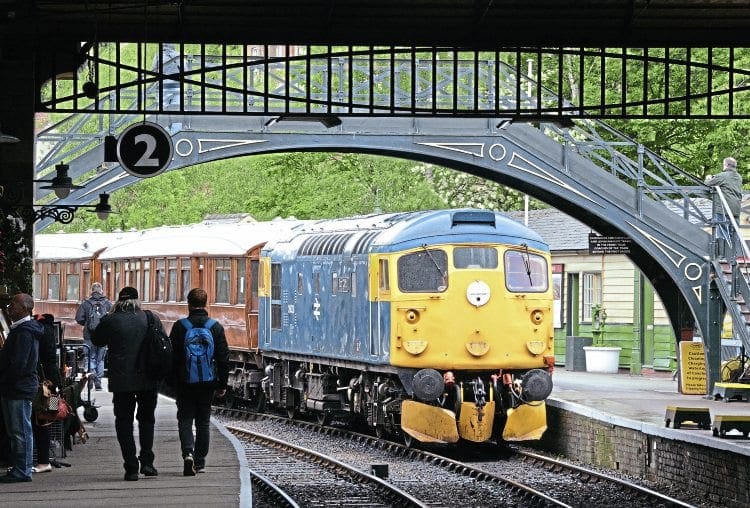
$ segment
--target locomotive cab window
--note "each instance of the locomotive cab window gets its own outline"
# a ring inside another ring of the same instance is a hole
[[[456,269],[495,269],[498,265],[498,254],[496,249],[491,247],[456,247],[453,252],[453,264]]]
[[[448,283],[447,272],[447,264],[448,258],[445,251],[438,249],[425,249],[402,256],[397,261],[399,289],[404,292],[444,292],[447,288]]]
[[[541,256],[524,251],[510,250],[505,252],[504,261],[506,284],[507,289],[514,292],[544,292],[548,290],[547,265],[546,259]]]

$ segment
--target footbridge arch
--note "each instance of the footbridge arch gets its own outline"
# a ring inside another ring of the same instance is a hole
[[[723,301],[714,281],[712,260],[716,246],[712,235],[710,190],[690,175],[668,165],[637,144],[608,129],[606,141],[596,130],[601,124],[579,120],[573,127],[550,124],[512,122],[502,119],[456,119],[342,118],[340,124],[330,129],[315,121],[278,121],[275,117],[254,119],[238,128],[236,119],[194,118],[187,129],[183,123],[176,128],[171,117],[161,118],[164,128],[173,131],[174,157],[167,170],[176,170],[205,162],[246,155],[299,151],[364,152],[430,162],[477,175],[522,191],[557,208],[604,235],[631,238],[630,258],[653,284],[669,314],[676,337],[681,337],[684,330],[696,328],[706,340],[709,362],[717,367],[708,369],[711,382],[718,380],[719,337]],[[84,189],[74,191],[66,201],[89,202],[98,192],[112,192],[138,180],[115,165],[91,175]],[[102,160],[101,144],[71,162],[71,175],[80,178],[93,160]]]

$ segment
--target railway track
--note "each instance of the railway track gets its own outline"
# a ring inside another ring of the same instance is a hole
[[[436,453],[406,447],[402,445],[331,426],[322,427],[313,423],[264,415],[222,410],[222,418],[240,422],[244,425],[263,428],[267,432],[297,441],[320,435],[328,437],[311,446],[324,448],[341,460],[367,471],[377,461],[388,465],[393,474],[387,479],[431,506],[511,506],[520,504],[528,506],[608,506],[651,507],[656,506],[687,507],[692,505],[631,482],[523,450],[513,450],[509,457],[498,458],[498,448],[483,446],[468,450],[460,448],[443,448]],[[436,487],[440,489],[438,500],[430,491]]]
[[[378,480],[382,483],[394,486],[411,497],[413,504],[398,504],[390,500],[378,505],[381,494],[370,496],[361,488],[355,492],[360,498],[353,498],[346,491],[338,492],[336,483],[330,479],[330,473],[320,475],[307,468],[300,475],[295,467],[284,462],[281,466],[279,457],[261,451],[248,457],[249,469],[272,479],[296,501],[308,491],[324,492],[327,497],[327,504],[316,504],[307,499],[299,504],[307,506],[462,506],[566,506],[540,492],[513,481],[481,474],[458,463],[451,467],[436,463],[420,451],[364,435],[319,425],[266,416],[252,416],[233,411],[219,413],[227,428],[236,433],[257,434],[259,428],[299,447],[316,449],[319,454],[322,449],[337,461],[350,466],[362,474],[376,466],[385,466],[386,481]],[[353,473],[341,470],[338,475],[354,477]],[[369,479],[353,480],[367,485]]]

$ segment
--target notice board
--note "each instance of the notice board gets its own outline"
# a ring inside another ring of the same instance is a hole
[[[680,368],[681,390],[683,394],[691,394],[706,395],[706,374],[704,346],[702,342],[679,341],[680,355]]]

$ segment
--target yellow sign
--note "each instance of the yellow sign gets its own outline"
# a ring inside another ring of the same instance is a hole
[[[680,368],[681,390],[683,394],[706,394],[706,372],[704,347],[702,342],[679,341],[680,355]]]

